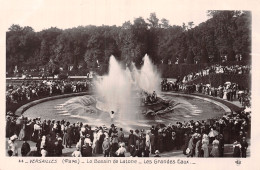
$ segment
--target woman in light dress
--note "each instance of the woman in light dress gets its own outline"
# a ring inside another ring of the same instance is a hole
[[[227,89],[226,88],[222,91],[224,92],[223,97],[224,100],[227,100]]]
[[[102,130],[98,130],[92,135],[94,136],[92,148],[93,150],[93,154],[98,154],[99,152],[99,139],[102,132],[100,131]]]
[[[212,144],[213,144],[213,145],[210,155],[213,157],[219,157],[219,141],[216,139],[215,139]]]
[[[23,123],[22,128],[20,131],[18,139],[20,140],[24,140],[25,136],[25,125],[26,127],[25,123]]]
[[[208,147],[209,143],[209,139],[208,135],[204,134],[202,140],[202,149],[204,154],[202,155],[205,157],[209,157],[209,148]]]

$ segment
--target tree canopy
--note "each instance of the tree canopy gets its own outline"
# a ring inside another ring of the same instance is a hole
[[[133,61],[137,67],[142,66],[142,57],[147,53],[156,65],[163,63],[176,63],[181,64],[185,63],[189,64],[198,63],[219,62],[222,55],[227,56],[227,61],[232,61],[236,59],[235,55],[241,55],[243,60],[249,60],[251,53],[251,13],[247,11],[207,11],[209,19],[195,27],[192,20],[186,24],[184,22],[182,26],[170,25],[168,20],[164,18],[158,19],[155,13],[151,13],[149,18],[145,19],[141,17],[135,18],[133,22],[127,21],[121,26],[81,26],[74,28],[64,30],[56,28],[51,28],[36,32],[29,26],[23,27],[16,25],[12,25],[6,33],[6,57],[7,71],[12,73],[16,65],[19,70],[25,69],[36,68],[43,66],[50,66],[50,63],[55,63],[55,68],[62,68],[66,70],[73,65],[73,70],[84,69],[89,70],[106,72],[110,54],[113,55],[119,60],[126,64]]]

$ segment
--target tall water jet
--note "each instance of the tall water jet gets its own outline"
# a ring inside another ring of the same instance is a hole
[[[149,59],[148,54],[143,58],[144,64],[140,70],[137,70],[132,62],[133,68],[130,70],[129,68],[123,69],[122,65],[117,61],[114,56],[110,57],[108,74],[104,76],[100,79],[95,82],[97,96],[97,108],[107,112],[115,111],[116,119],[125,120],[133,119],[137,119],[140,114],[140,108],[142,96],[140,96],[141,91],[145,91],[151,93],[159,90],[160,82],[160,78],[156,68],[154,67]]]
[[[147,54],[146,54],[143,59],[144,64],[143,65],[141,68],[141,69],[139,72],[135,67],[135,77],[136,77],[138,82],[137,83],[140,88],[149,93],[153,93],[153,91],[154,91],[158,92],[160,89],[160,76],[158,71],[157,70],[157,69],[152,63]]]

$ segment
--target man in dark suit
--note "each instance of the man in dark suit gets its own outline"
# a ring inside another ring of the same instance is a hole
[[[130,130],[130,132],[128,140],[128,149],[132,157],[133,153],[134,155],[135,147],[135,143],[134,139],[135,139],[133,132],[133,130]]]
[[[241,144],[241,146],[242,158],[246,158],[246,153],[248,146],[248,144],[246,140],[246,139],[245,135],[242,139]]]
[[[28,141],[24,141],[23,145],[22,143],[21,152],[22,156],[27,156],[27,155],[31,150],[29,143],[26,142]]]

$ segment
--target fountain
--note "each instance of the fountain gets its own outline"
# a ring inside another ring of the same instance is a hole
[[[139,115],[142,108],[140,105],[142,105],[142,98],[140,94],[143,90],[151,94],[155,91],[159,91],[160,79],[159,75],[156,70],[156,69],[152,64],[147,54],[143,60],[144,64],[140,70],[137,69],[133,63],[132,64],[131,71],[129,68],[123,69],[123,66],[116,60],[114,56],[110,56],[109,66],[109,70],[108,75],[103,76],[103,77],[95,82],[96,92],[98,97],[96,107],[101,110],[108,112],[113,110],[116,114],[120,115],[119,118],[121,120],[129,120],[137,119]]]
[[[151,127],[151,125],[173,123],[179,121],[207,119],[212,117],[212,114],[217,115],[222,115],[224,110],[218,106],[207,101],[186,96],[181,96],[171,93],[160,93],[160,76],[147,55],[144,56],[142,69],[137,69],[133,63],[129,67],[125,68],[112,56],[110,57],[109,70],[108,74],[101,77],[94,81],[96,88],[94,94],[75,97],[69,97],[69,99],[58,99],[54,101],[45,102],[37,105],[27,110],[24,114],[29,117],[40,116],[46,119],[58,119],[62,118],[73,122],[80,121],[92,126],[104,126],[109,127],[113,123],[117,126],[123,128],[125,132],[129,132],[130,129],[138,129],[142,128],[147,129]],[[141,94],[142,91],[146,91],[149,93],[155,92],[160,94],[156,101],[144,104],[142,100],[143,98]],[[113,119],[111,117],[111,111],[115,112]]]
[[[144,92],[147,94],[151,94],[155,91],[157,94],[160,90],[160,84],[161,80],[156,68],[152,63],[147,54],[143,59],[143,65],[140,70],[136,68],[134,63],[131,63],[130,67],[124,68],[122,64],[117,61],[114,56],[110,57],[108,74],[101,76],[94,80],[95,88],[94,94],[73,98],[64,103],[63,107],[72,117],[84,119],[88,122],[110,126],[111,122],[111,111],[115,112],[113,120],[117,125],[123,126],[129,128],[134,125],[148,126],[148,121],[154,122],[158,119],[157,115],[162,115],[165,113],[171,113],[174,107],[171,107],[177,103],[163,100],[159,96],[156,101],[143,103],[145,97]]]

